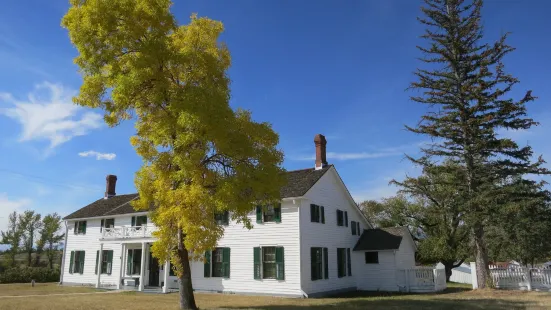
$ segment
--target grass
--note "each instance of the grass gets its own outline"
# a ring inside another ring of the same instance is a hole
[[[482,290],[472,291],[464,286],[454,284],[444,292],[436,294],[405,294],[371,293],[353,293],[329,298],[311,299],[299,299],[219,294],[195,294],[198,306],[203,309],[221,308],[226,309],[263,309],[267,310],[300,309],[312,308],[317,310],[332,309],[344,310],[351,309],[372,309],[376,310],[387,309],[407,309],[411,310],[426,309],[443,309],[447,310],[470,309],[551,309],[551,293],[511,291]],[[132,292],[124,293],[79,295],[26,297],[22,298],[12,298],[0,297],[0,309],[32,309],[47,310],[84,309],[99,310],[126,309],[139,310],[143,309],[178,310],[178,295],[144,294]],[[29,285],[23,286],[14,285],[12,290],[19,290],[21,294],[29,294],[25,291],[33,291]],[[45,292],[53,288],[53,284],[38,287]],[[61,287],[69,293],[73,293],[75,288]],[[0,287],[1,291],[9,286]]]
[[[56,284],[52,283],[36,283],[34,288],[29,284],[0,284],[0,298],[4,296],[17,296],[40,295],[62,294],[77,293],[83,293],[98,292],[94,288],[86,287],[74,287],[60,286]],[[2,302],[0,300],[0,306]],[[1,306],[0,309],[4,309]]]

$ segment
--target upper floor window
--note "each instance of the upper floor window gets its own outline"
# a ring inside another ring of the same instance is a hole
[[[147,220],[147,215],[142,215],[144,216],[133,216],[132,219],[131,226],[146,226],[147,224],[148,218]]]
[[[356,223],[358,222],[352,221],[351,222],[351,229],[352,235],[357,235],[357,227]]]
[[[256,211],[256,215],[257,223],[269,222],[273,222],[280,223],[281,221],[281,204],[275,204],[277,205],[257,206]]]
[[[86,231],[87,221],[78,221],[76,222],[75,223],[74,230],[74,234],[86,234]]]
[[[324,223],[325,223],[324,207],[313,204],[311,204],[310,207],[311,218],[311,222]]]
[[[215,220],[218,225],[229,225],[229,211],[223,211],[225,212],[215,213]]]
[[[340,226],[344,226],[348,227],[348,218],[347,211],[337,210],[337,225]]]
[[[101,222],[100,231],[103,231],[103,228],[114,228],[115,224],[115,219],[113,218],[109,219],[102,219]]]

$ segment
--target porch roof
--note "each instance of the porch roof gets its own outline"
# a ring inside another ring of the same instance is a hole
[[[387,228],[383,228],[369,229],[364,230],[353,250],[356,251],[372,251],[391,250],[395,250],[399,249],[402,240],[405,235],[410,233],[407,227],[391,227]]]

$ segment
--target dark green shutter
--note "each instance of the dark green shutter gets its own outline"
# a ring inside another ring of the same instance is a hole
[[[102,232],[105,222],[103,218],[101,221],[100,228],[100,232]]]
[[[211,276],[211,251],[206,251],[205,254],[204,271],[204,277],[206,278]]]
[[[315,264],[316,248],[313,248],[312,246],[311,250],[311,254],[310,252],[311,258],[311,280],[316,280],[316,268]]]
[[[277,207],[274,207],[274,213],[275,221],[276,223],[280,223],[281,221],[281,204],[278,204]]]
[[[109,274],[109,276],[112,272],[113,253],[113,250],[109,250],[111,251],[107,251],[107,257],[108,267],[107,274]]]
[[[263,220],[263,211],[261,206],[257,206],[256,209],[256,221],[257,223],[261,223],[263,222],[262,218]]]
[[[328,248],[323,248],[323,252],[324,258],[323,256],[324,264],[324,271],[325,279],[328,279]]]
[[[225,225],[229,225],[229,211],[225,211],[224,214],[224,223]]]
[[[344,211],[344,215],[345,225],[346,227],[350,226],[348,224],[348,220],[347,211]]]
[[[78,229],[77,231],[78,227],[78,221],[76,221],[74,227],[74,233],[75,235],[78,234]]]
[[[224,267],[223,271],[223,275],[225,278],[229,278],[230,276],[230,248],[223,248],[223,267]]]
[[[317,222],[316,214],[315,213],[316,205],[312,204],[310,205],[311,221],[312,222]]]
[[[80,265],[80,274],[83,274],[84,269],[85,255],[85,251],[81,251],[78,253],[82,254],[79,256],[81,256],[79,261]],[[84,227],[86,227],[85,225]]]
[[[71,251],[70,254],[69,272],[71,274],[73,274],[74,260],[74,253],[75,255],[74,251]]]
[[[131,275],[132,273],[133,255],[133,250],[129,249],[128,251],[127,260],[127,275]]]
[[[321,223],[325,224],[323,223],[325,223],[324,207],[322,206],[320,206],[321,219]]]
[[[347,248],[347,262],[348,272],[348,276],[351,276],[352,275],[351,270],[351,261],[350,252],[350,248]]]
[[[276,247],[276,279],[280,280],[284,280],[285,279],[284,272],[284,248],[282,247]]]
[[[338,278],[343,277],[343,273],[342,266],[344,258],[342,257],[343,253],[340,248],[337,248],[337,256],[338,274]]]
[[[82,233],[85,234],[86,234],[87,222],[88,221],[83,221],[82,224],[83,222],[83,226]]]
[[[134,215],[131,219],[131,225],[132,227],[135,226],[136,222],[136,218]]]
[[[254,247],[253,251],[254,255],[254,279],[261,279],[261,248],[259,247]]]
[[[357,224],[357,235],[360,236],[361,235],[360,230],[360,223],[359,222],[355,223]]]
[[[99,249],[96,254],[96,259],[95,274],[99,273],[98,272],[98,268],[99,254]]]

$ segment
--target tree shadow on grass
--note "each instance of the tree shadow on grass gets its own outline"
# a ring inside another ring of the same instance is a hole
[[[376,299],[363,299],[359,298],[350,300],[333,300],[321,305],[315,305],[309,304],[299,305],[292,303],[285,305],[269,305],[258,307],[236,307],[232,306],[224,307],[224,309],[262,309],[262,310],[305,309],[305,308],[318,310],[333,309],[356,309],[385,310],[401,309],[412,310],[431,309],[458,310],[485,309],[492,310],[515,309],[536,309],[537,306],[533,303],[524,301],[518,301],[494,299],[439,299],[436,297],[433,299],[398,299],[380,297]]]

